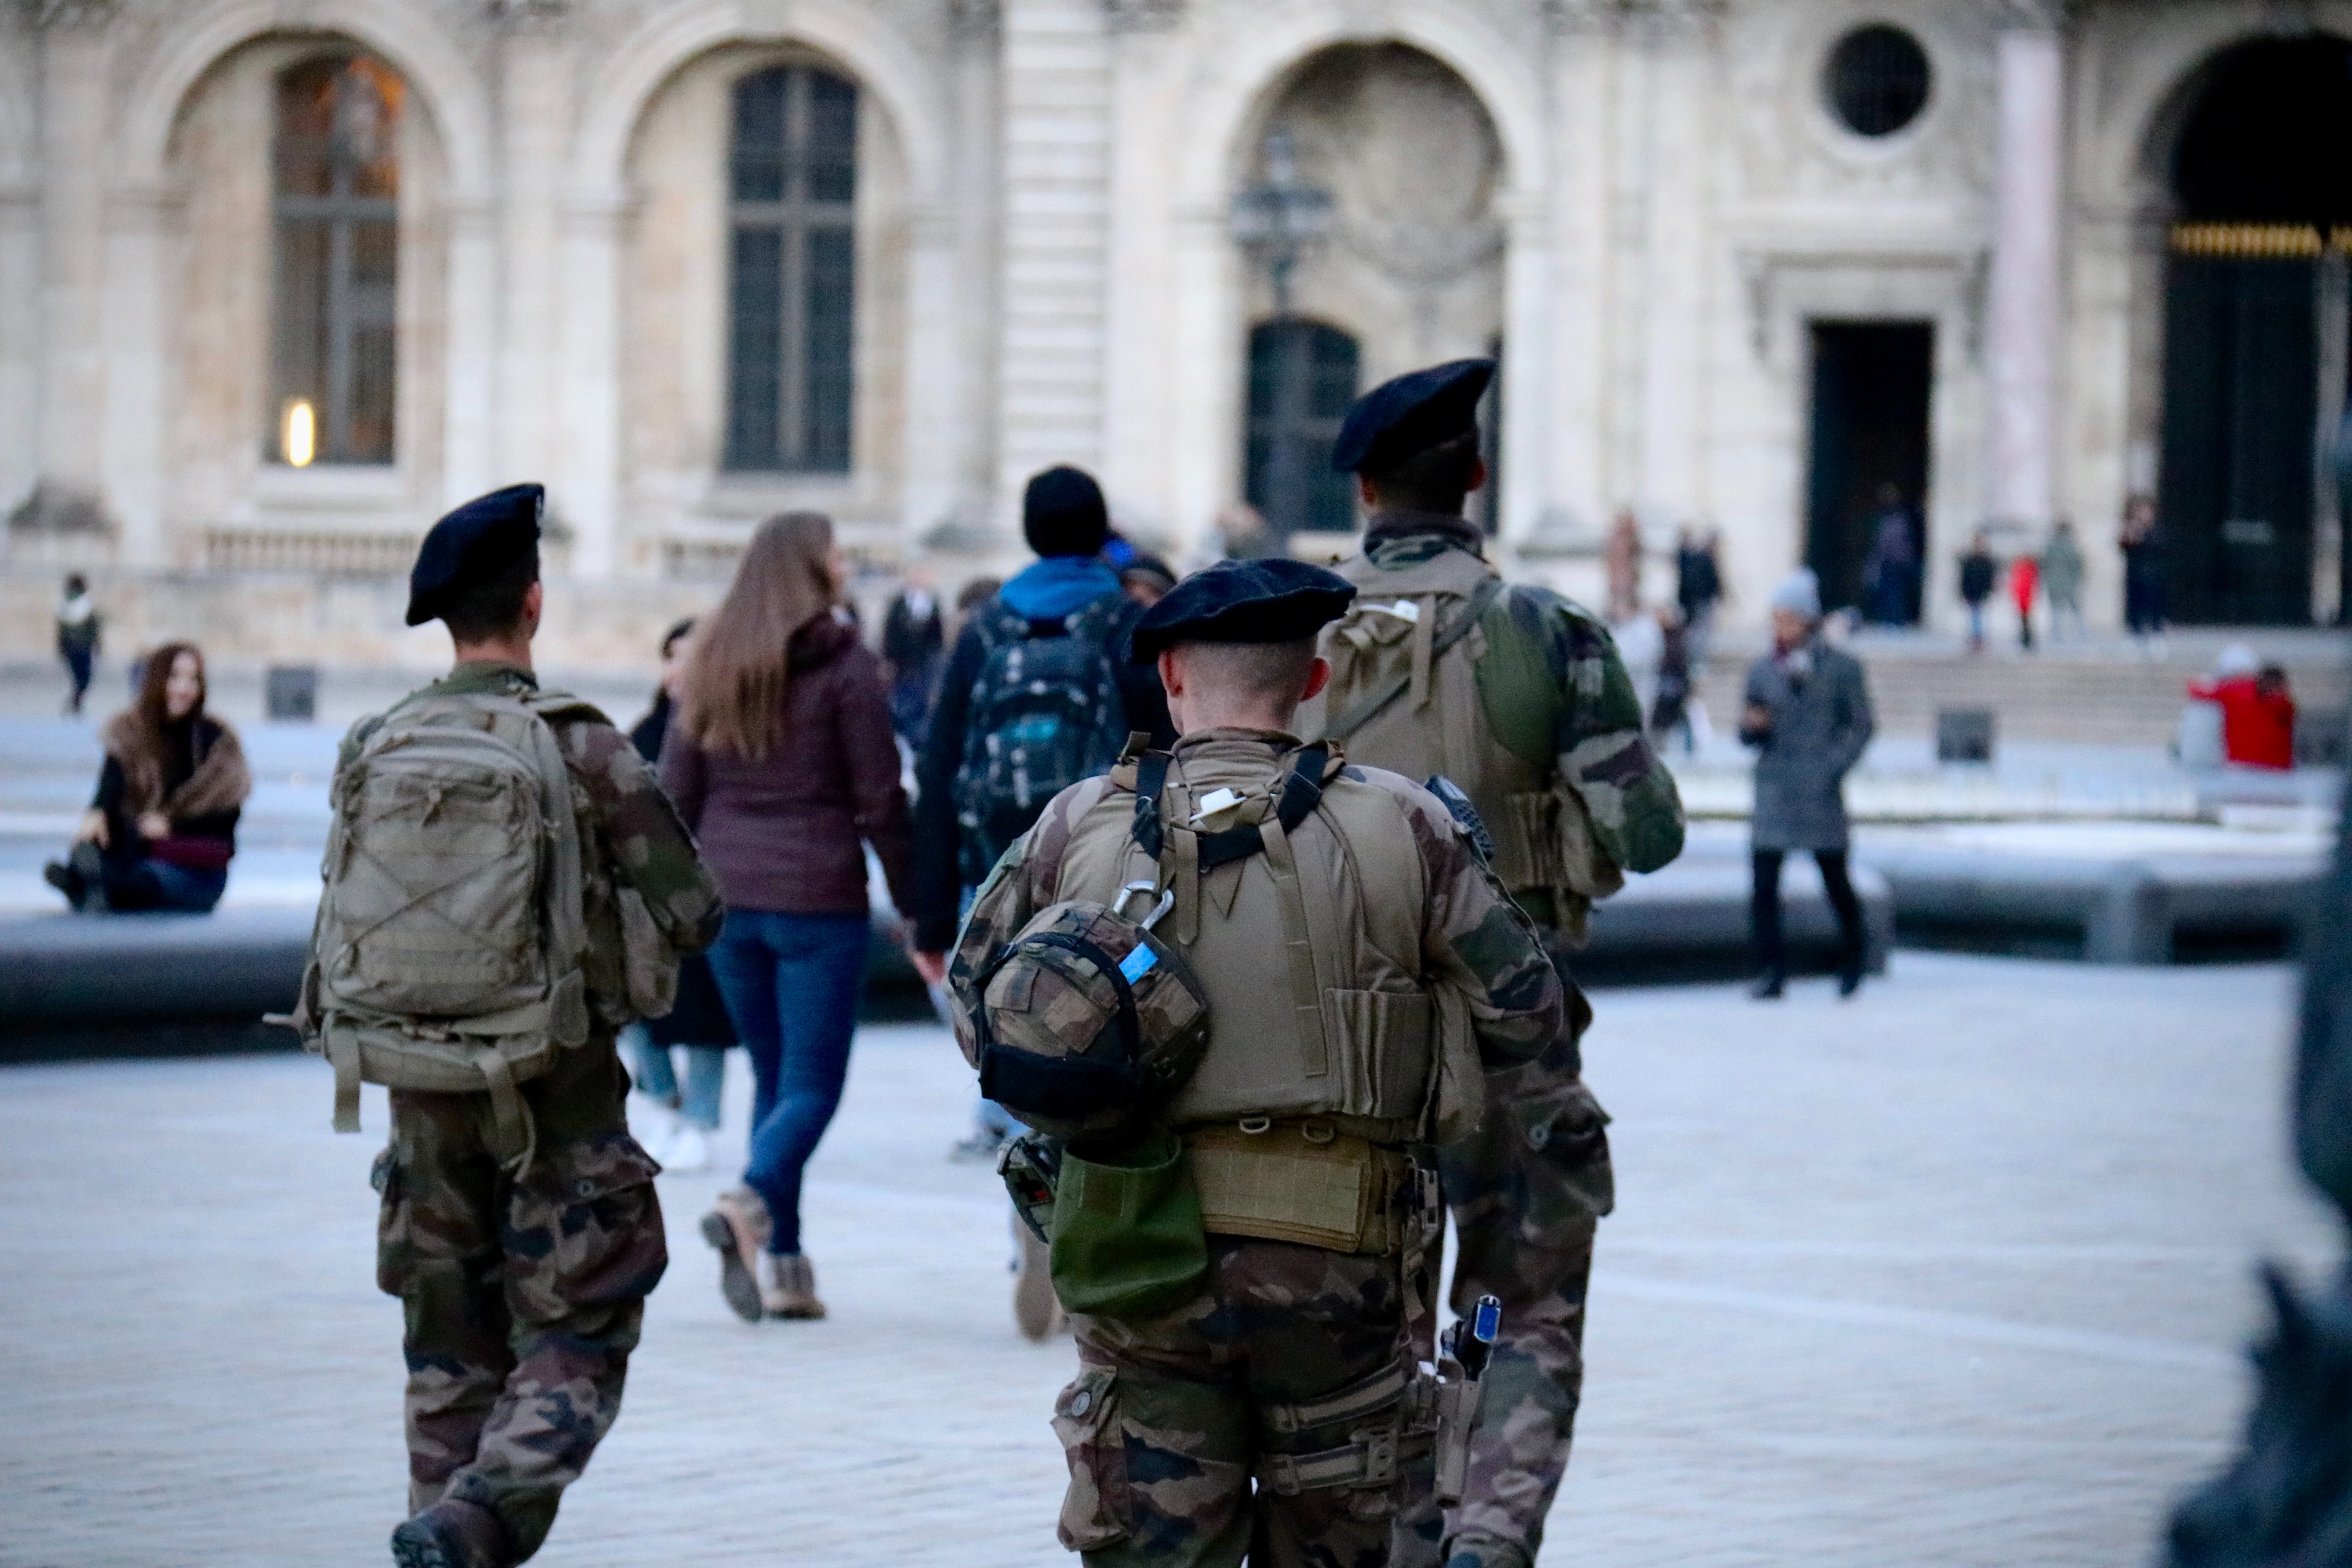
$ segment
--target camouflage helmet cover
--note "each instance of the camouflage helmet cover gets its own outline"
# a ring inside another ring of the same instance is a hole
[[[1205,1050],[1209,1019],[1206,990],[1181,956],[1142,924],[1098,902],[1074,899],[1039,910],[979,979],[982,1091],[1035,1129],[1066,1140],[1137,1127],[1190,1076]]]

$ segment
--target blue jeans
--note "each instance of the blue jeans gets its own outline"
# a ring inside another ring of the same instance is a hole
[[[635,1088],[649,1099],[680,1110],[685,1121],[705,1131],[714,1131],[719,1127],[726,1047],[686,1045],[687,1070],[685,1089],[682,1097],[668,1046],[656,1044],[642,1024],[633,1024],[624,1033],[630,1050]]]
[[[226,869],[191,869],[148,857],[132,859],[107,859],[104,863],[103,883],[109,906],[114,912],[211,912],[224,893],[227,876]]]
[[[774,1222],[768,1250],[780,1256],[800,1252],[799,1201],[803,1170],[836,1110],[845,1081],[866,957],[869,921],[865,915],[808,914],[740,909],[729,910],[720,935],[708,953],[713,973],[754,1071],[755,1091],[745,1184],[764,1198]]]

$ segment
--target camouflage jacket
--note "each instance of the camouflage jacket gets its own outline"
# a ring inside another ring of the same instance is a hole
[[[1552,715],[1528,712],[1528,704],[1498,700],[1501,675],[1491,657],[1479,667],[1480,692],[1496,735],[1523,758],[1549,753],[1560,778],[1581,798],[1601,847],[1623,871],[1652,872],[1675,858],[1684,847],[1685,815],[1674,778],[1647,739],[1637,694],[1606,626],[1595,614],[1548,588],[1512,583],[1497,596],[1482,623],[1492,647],[1509,637],[1540,649],[1549,682],[1561,696]],[[1448,549],[1478,553],[1479,536],[1458,518],[1389,512],[1375,518],[1364,553],[1372,566],[1391,571],[1416,565]],[[1549,735],[1529,732],[1549,719]]]
[[[1423,983],[1449,985],[1465,1000],[1484,1064],[1490,1072],[1535,1059],[1559,1030],[1565,1003],[1559,981],[1532,923],[1497,884],[1462,828],[1436,798],[1400,775],[1349,766],[1342,776],[1391,790],[1400,797],[1423,868],[1429,899],[1420,921]],[[1037,911],[1058,901],[1061,862],[1077,820],[1091,810],[1115,811],[1132,820],[1132,795],[1099,776],[1065,789],[1049,803],[1032,829],[1010,847],[983,884],[959,935],[950,971],[958,1040],[968,1060],[977,1064],[977,1045],[970,1019],[980,1002],[973,982]],[[1180,767],[1189,750],[1263,743],[1269,764],[1291,755],[1301,743],[1293,736],[1255,731],[1213,730],[1181,738],[1173,751]]]
[[[614,1024],[625,1013],[623,944],[614,879],[636,889],[663,937],[677,953],[699,951],[714,941],[726,911],[716,881],[700,859],[695,842],[629,739],[594,709],[583,702],[577,716],[561,715],[551,722],[572,777],[574,811],[595,830],[583,837],[586,921],[590,943],[585,976],[599,1016]],[[435,693],[528,696],[539,690],[534,676],[516,667],[491,662],[466,662],[426,689]],[[384,719],[382,713],[361,719],[343,738],[338,752],[338,776]]]

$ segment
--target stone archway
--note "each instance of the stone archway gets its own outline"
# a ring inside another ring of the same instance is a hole
[[[1360,389],[1421,365],[1488,353],[1504,336],[1506,228],[1498,209],[1507,167],[1501,134],[1481,95],[1450,65],[1410,43],[1385,41],[1331,44],[1297,62],[1268,98],[1256,122],[1242,183],[1258,190],[1286,184],[1318,194],[1327,207],[1320,237],[1304,247],[1278,284],[1270,267],[1253,264],[1244,275],[1242,329],[1250,344],[1244,477],[1273,533],[1350,527],[1346,487],[1326,484],[1274,482],[1284,444],[1269,436],[1270,409],[1292,405],[1316,429]],[[1298,350],[1310,340],[1327,345],[1325,353],[1277,352],[1277,344]],[[1328,436],[1315,466],[1328,474]],[[1269,384],[1286,376],[1300,385]]]
[[[2347,310],[2347,256],[2352,253],[2352,174],[2339,152],[2352,138],[2352,43],[2327,34],[2246,40],[2210,58],[2181,89],[2162,168],[2173,212],[2165,260],[2163,398],[2158,496],[2170,616],[2185,622],[2294,625],[2337,604],[2342,559],[2332,486],[2325,476],[2352,359],[2352,317]]]

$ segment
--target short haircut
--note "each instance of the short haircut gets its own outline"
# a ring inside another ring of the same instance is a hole
[[[1317,639],[1311,637],[1289,641],[1267,643],[1179,642],[1172,648],[1183,655],[1192,679],[1228,694],[1244,694],[1273,701],[1297,703],[1317,654]]]
[[[1366,468],[1361,476],[1374,486],[1384,508],[1458,515],[1470,490],[1480,455],[1478,432],[1475,427],[1378,468]]]
[[[528,589],[541,578],[536,546],[489,578],[446,593],[438,613],[455,641],[465,644],[478,644],[515,631],[521,622]]]

